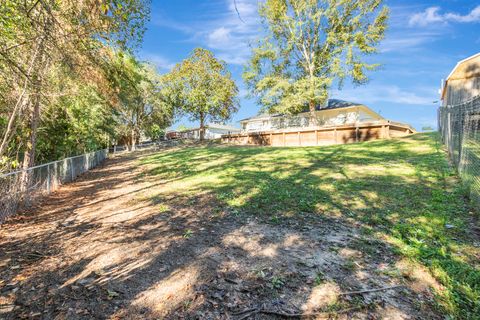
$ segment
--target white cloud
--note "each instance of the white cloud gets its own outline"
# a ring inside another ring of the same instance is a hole
[[[236,12],[237,14],[237,8],[238,10],[238,16],[239,14],[241,18],[243,16],[251,17],[251,16],[256,14],[258,6],[257,8],[258,1],[238,0],[236,2],[236,7],[235,5],[235,1],[231,0],[230,2],[229,0],[229,10],[232,12]]]
[[[198,20],[189,21],[188,25],[174,21],[166,17],[158,16],[153,19],[157,26],[167,27],[182,32],[188,36],[187,41],[214,50],[216,55],[230,64],[240,65],[245,63],[250,55],[250,49],[249,45],[253,40],[257,38],[260,25],[260,19],[258,13],[258,0],[236,0],[237,6],[235,7],[234,0],[223,0],[219,2],[219,7],[215,14],[201,16]]]
[[[434,41],[436,38],[437,34],[414,33],[414,34],[403,33],[401,34],[397,34],[393,36],[390,36],[381,43],[379,48],[380,52],[396,52],[410,50],[415,50],[420,49],[422,45]]]
[[[476,22],[480,22],[480,4],[470,12],[465,15],[450,12],[442,14],[440,7],[430,7],[426,9],[422,12],[416,13],[410,16],[409,23],[410,26],[427,26],[431,24],[444,24],[450,22],[469,23]]]
[[[148,62],[150,62],[154,64],[160,71],[170,71],[175,65],[175,63],[164,57],[157,54],[147,53],[142,55],[142,58]]]
[[[226,13],[204,24],[205,29],[197,33],[196,38],[205,43],[207,47],[215,49],[219,57],[230,64],[240,65],[245,63],[250,55],[250,49],[249,45],[253,40],[257,38],[260,25],[259,17],[257,12],[258,4],[258,0],[236,0],[237,5],[236,8],[233,0],[225,0],[227,5],[227,9]]]
[[[378,85],[370,84],[367,86],[343,90],[337,90],[332,93],[332,98],[336,98],[365,104],[372,103],[384,102],[409,105],[432,105],[433,100],[439,100],[435,88],[422,88],[415,90],[401,88],[395,85]]]
[[[480,22],[480,5],[475,8],[468,14],[463,16],[455,13],[447,13],[445,16],[446,19],[450,21],[454,21],[466,23],[473,22]]]
[[[212,32],[212,33],[208,35],[208,43],[210,47],[218,48],[222,46],[223,45],[228,44],[231,40],[230,33],[231,35],[231,29],[229,29],[224,27],[220,27],[216,29]]]

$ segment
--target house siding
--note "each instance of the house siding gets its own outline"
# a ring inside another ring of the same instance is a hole
[[[383,118],[372,112],[368,112],[364,107],[353,107],[349,108],[316,111],[316,126],[311,120],[310,113],[306,113],[295,116],[273,116],[270,118],[261,118],[248,120],[242,123],[243,132],[257,132],[273,130],[292,129],[299,129],[317,126],[337,126],[353,124],[360,122],[364,122],[381,120]]]
[[[480,53],[461,61],[457,64],[448,77],[445,83],[442,94],[443,106],[456,105],[463,103],[472,99],[480,94]]]
[[[476,96],[480,95],[480,77],[474,77],[474,78],[451,80],[447,81],[446,95],[446,99],[444,99],[443,104],[444,106],[451,105],[455,105],[460,104],[466,101],[470,100]]]
[[[236,134],[241,132],[241,130],[240,129],[236,130],[225,129],[219,128],[213,128],[207,127],[205,130],[205,139],[210,140],[217,139],[221,139],[222,135],[231,134]],[[194,129],[192,130],[180,132],[177,134],[182,138],[186,139],[199,140],[200,138],[200,130],[198,129]]]

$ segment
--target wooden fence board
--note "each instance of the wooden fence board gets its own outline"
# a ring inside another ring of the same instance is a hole
[[[384,139],[403,136],[415,133],[414,129],[408,125],[397,123],[393,124],[387,121],[372,123],[365,123],[349,126],[309,128],[300,130],[284,130],[255,133],[247,133],[227,135],[222,136],[222,142],[237,145],[254,145],[277,146],[315,146],[352,143],[357,142]]]

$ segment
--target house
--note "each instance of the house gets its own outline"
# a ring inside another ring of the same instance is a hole
[[[325,106],[317,107],[313,118],[309,111],[294,116],[278,114],[261,114],[257,116],[241,120],[242,133],[238,134],[231,134],[222,136],[222,141],[226,143],[244,145],[298,146],[313,146],[337,144],[341,144],[403,136],[416,132],[412,127],[406,124],[391,121],[386,119],[366,106],[361,104],[334,99],[330,99]]]
[[[445,81],[442,81],[441,98],[443,107],[448,106],[457,105],[470,100],[476,96],[480,96],[480,53],[478,53],[459,62],[458,62]]]
[[[294,116],[287,116],[280,114],[268,115],[270,114],[261,114],[257,116],[241,120],[242,132],[260,132],[273,130],[292,129],[298,129],[319,126],[341,126],[350,125],[358,123],[385,120],[382,116],[372,110],[365,105],[334,99],[330,99],[326,106],[316,108],[315,115],[315,123],[312,119],[310,112],[304,112]]]
[[[205,126],[205,139],[210,140],[216,139],[220,139],[224,135],[232,134],[236,134],[241,132],[241,130],[232,126],[216,123],[210,123]],[[190,139],[195,140],[200,140],[200,128],[195,128],[193,129],[184,130],[176,132],[176,138]]]

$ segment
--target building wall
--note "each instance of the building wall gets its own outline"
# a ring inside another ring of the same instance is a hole
[[[225,129],[215,128],[211,128],[207,127],[205,131],[205,139],[218,139],[222,137],[220,136],[227,134],[240,133],[240,130],[236,131],[229,130]],[[199,129],[195,129],[193,130],[186,131],[184,132],[180,132],[179,135],[182,138],[186,139],[199,140],[200,138],[200,131]]]
[[[413,129],[407,125],[399,124],[393,124],[385,120],[382,122],[368,123],[327,128],[290,130],[283,131],[257,132],[246,133],[222,136],[222,142],[231,144],[242,145],[284,146],[318,146],[338,144],[344,144],[357,142],[391,138],[392,137],[398,137],[408,135],[414,133]]]
[[[246,132],[256,132],[274,130],[279,130],[289,128],[306,128],[316,126],[312,122],[309,113],[304,113],[297,116],[283,116],[267,118],[253,119],[243,124],[242,129]],[[338,109],[319,111],[316,112],[317,122],[317,126],[336,126],[352,124],[359,122],[373,121],[382,119],[382,118],[366,111],[362,108],[358,107],[359,108]]]
[[[221,138],[222,135],[229,134],[239,133],[240,131],[241,130],[235,131],[225,129],[215,128],[208,128],[206,129],[206,133],[205,135],[206,139],[217,139]]]
[[[474,77],[474,78],[451,80],[447,81],[447,86],[443,103],[444,106],[451,105],[456,105],[472,99],[474,97],[480,95],[480,77]]]

